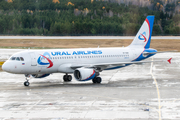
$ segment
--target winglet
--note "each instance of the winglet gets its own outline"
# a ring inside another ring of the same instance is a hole
[[[171,62],[172,58],[171,58],[167,60],[171,65]]]

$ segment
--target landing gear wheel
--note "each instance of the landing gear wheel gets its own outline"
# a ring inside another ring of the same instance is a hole
[[[72,80],[72,76],[70,75],[64,75],[63,78],[64,82],[70,82]]]
[[[27,81],[25,81],[24,84],[24,86],[29,86],[31,84]]]
[[[93,78],[92,81],[93,83],[97,83],[96,80],[96,78]]]
[[[102,80],[101,77],[94,77],[96,78],[92,79],[93,83],[101,83]]]
[[[67,78],[68,81],[71,81],[72,80],[72,76],[70,75],[68,75]]]
[[[63,78],[63,79],[66,83],[67,79],[67,75],[64,75]]]
[[[97,83],[101,83],[102,80],[101,77],[97,77],[96,80]]]
[[[29,86],[30,85],[29,81],[31,76],[30,74],[25,74],[26,80],[24,83],[24,86]]]

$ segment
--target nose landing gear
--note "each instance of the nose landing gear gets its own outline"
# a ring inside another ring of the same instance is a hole
[[[31,76],[26,74],[25,77],[26,77],[26,81],[24,82],[24,86],[26,86],[26,87],[30,85],[29,81],[30,77]]]
[[[31,84],[27,81],[25,81],[24,83],[24,87],[25,85],[26,87],[30,85]]]

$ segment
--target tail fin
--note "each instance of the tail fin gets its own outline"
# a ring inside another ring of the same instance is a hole
[[[150,46],[151,38],[153,27],[154,20],[154,16],[147,16],[147,17],[144,22],[143,24],[136,35],[133,41],[130,45],[129,47],[134,47],[143,48],[141,47],[145,48],[149,48]]]

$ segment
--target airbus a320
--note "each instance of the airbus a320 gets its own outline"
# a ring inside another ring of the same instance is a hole
[[[8,72],[18,74],[25,74],[26,80],[24,83],[25,86],[29,86],[29,76],[33,76],[35,78],[43,78],[48,76],[53,73],[63,73],[65,74],[63,78],[65,82],[72,80],[72,76],[68,74],[73,74],[75,79],[79,81],[85,81],[92,80],[93,83],[101,83],[101,79],[100,74],[103,70],[107,70],[116,69],[128,66],[128,65],[146,63],[153,61],[141,61],[148,58],[156,54],[157,50],[150,48],[151,37],[153,28],[154,16],[147,16],[147,17],[138,32],[134,39],[130,45],[126,47],[98,48],[71,49],[61,49],[39,50],[28,50],[20,52],[14,54],[3,64],[2,69]],[[171,62],[171,59],[168,60]]]

